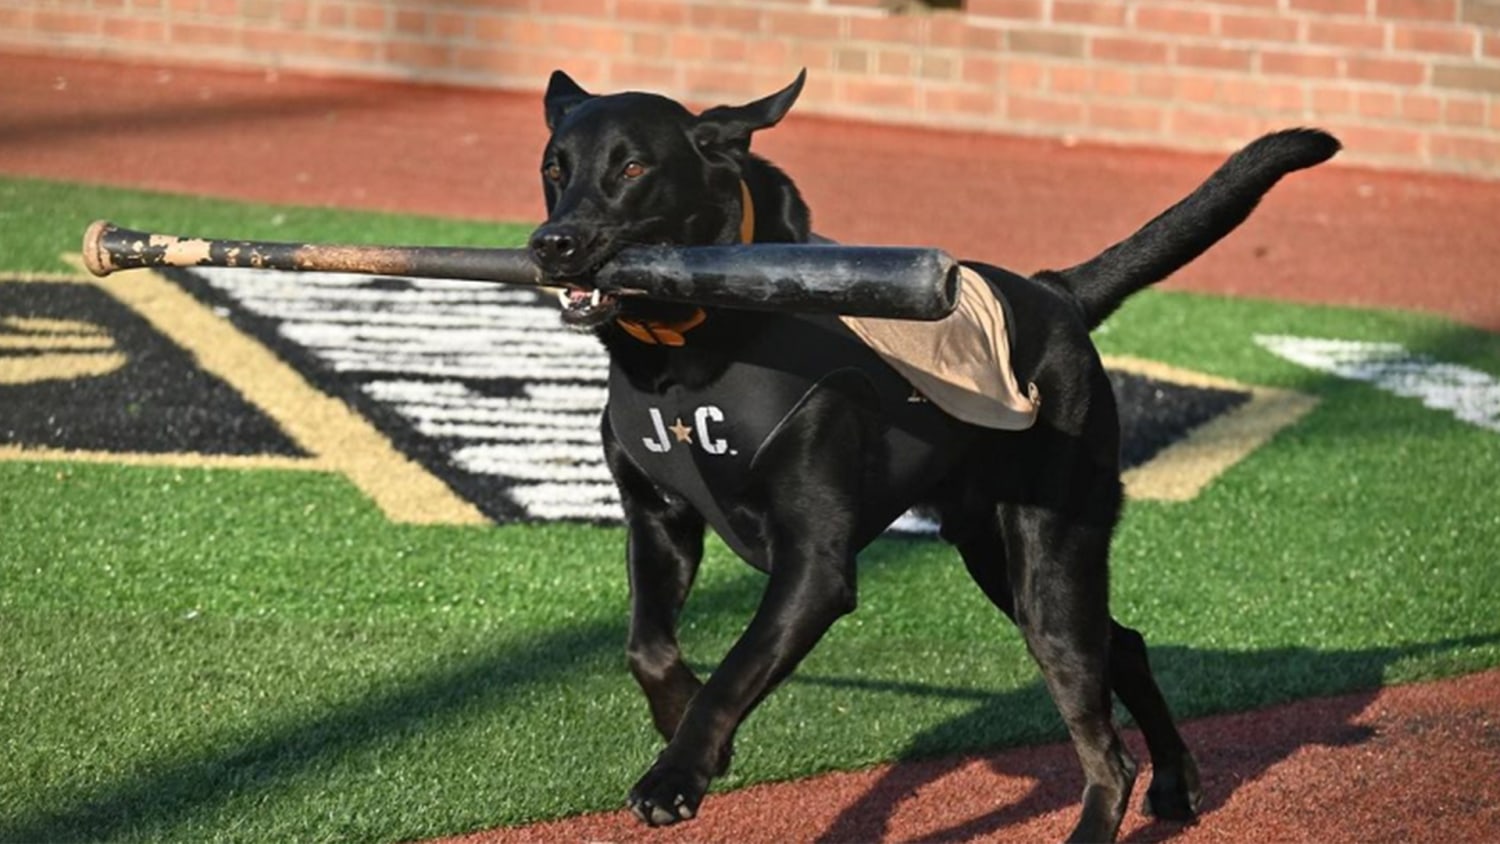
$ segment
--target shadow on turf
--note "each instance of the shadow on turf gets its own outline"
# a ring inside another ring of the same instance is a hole
[[[1204,771],[1204,799],[1200,814],[1209,814],[1229,799],[1238,784],[1252,782],[1266,770],[1305,746],[1352,746],[1371,739],[1373,730],[1355,721],[1377,695],[1388,666],[1407,659],[1500,642],[1500,633],[1401,646],[1344,651],[1289,648],[1249,652],[1210,651],[1170,646],[1152,648],[1153,666],[1169,698],[1201,702],[1193,711],[1179,714],[1195,717],[1222,711],[1240,711],[1363,687],[1367,690],[1326,701],[1334,709],[1315,722],[1293,721],[1280,730],[1259,733],[1248,747],[1244,736],[1217,737],[1187,722],[1182,728]],[[821,834],[819,842],[886,840],[890,822],[904,803],[929,785],[972,763],[975,739],[995,732],[994,724],[1053,706],[1039,681],[1008,693],[890,682],[804,677],[799,682],[906,696],[931,696],[973,700],[977,706],[914,737],[899,755],[903,758],[924,760],[892,767]],[[1060,743],[994,758],[990,763],[996,775],[1031,781],[1030,791],[1018,801],[913,840],[922,841],[979,840],[997,831],[1048,814],[1076,807],[1084,783],[1070,744]],[[1169,839],[1184,827],[1180,823],[1152,822],[1124,840],[1147,843]],[[1133,729],[1127,740],[1138,759],[1145,762],[1145,749]],[[1136,801],[1144,794],[1147,778],[1137,782]],[[1059,720],[1053,738],[1065,737]]]

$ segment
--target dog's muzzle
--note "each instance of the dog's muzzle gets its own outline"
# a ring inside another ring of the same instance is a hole
[[[608,321],[618,313],[619,304],[615,296],[593,288],[592,276],[605,261],[591,255],[583,232],[570,224],[548,223],[538,228],[530,238],[529,249],[533,260],[546,276],[560,286],[558,296],[564,324],[582,329],[591,329]]]

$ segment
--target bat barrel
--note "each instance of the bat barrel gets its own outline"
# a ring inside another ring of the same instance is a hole
[[[958,265],[940,250],[902,247],[863,247],[832,244],[757,244],[695,247],[634,247],[624,250],[599,269],[590,281],[608,293],[731,308],[844,314],[849,316],[931,320],[946,316],[956,305],[959,286]],[[95,276],[135,268],[208,266],[424,277],[536,286],[550,283],[523,249],[343,245],[190,238],[136,231],[99,220],[88,227],[83,239],[83,261]]]
[[[657,299],[723,307],[933,321],[949,314],[957,304],[959,281],[958,263],[944,251],[926,248],[849,246],[833,244],[772,244],[680,248],[638,247],[623,251],[598,271],[594,281],[601,290],[623,294],[638,293]]]

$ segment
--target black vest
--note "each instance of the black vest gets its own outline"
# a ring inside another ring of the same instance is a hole
[[[725,513],[752,478],[754,458],[779,427],[816,388],[855,384],[876,399],[884,443],[883,468],[863,491],[856,548],[869,543],[940,478],[976,432],[915,394],[911,386],[847,329],[834,315],[786,315],[775,316],[714,383],[695,391],[675,384],[656,394],[636,389],[617,365],[610,368],[608,420],[627,456],[660,487],[689,501],[737,554],[764,571],[770,563],[757,536],[741,536]]]

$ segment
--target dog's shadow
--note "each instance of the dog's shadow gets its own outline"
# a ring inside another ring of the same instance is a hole
[[[1496,642],[1500,637],[1492,635],[1397,647],[1336,651],[1289,648],[1250,652],[1208,651],[1177,646],[1153,647],[1151,660],[1168,697],[1202,702],[1181,716],[1197,716],[1228,709],[1256,708],[1333,690],[1319,687],[1330,678],[1368,690],[1318,701],[1317,718],[1278,718],[1274,729],[1227,729],[1222,721],[1181,724],[1182,732],[1203,770],[1201,817],[1225,804],[1239,784],[1255,781],[1260,775],[1301,748],[1312,746],[1344,747],[1362,743],[1374,734],[1357,720],[1378,693],[1386,667],[1405,658]],[[954,756],[948,748],[994,731],[993,724],[1051,703],[1039,681],[1007,693],[823,677],[804,677],[795,682],[904,695],[970,698],[977,704],[968,712],[932,727],[914,737],[898,756],[918,761],[890,767],[821,833],[818,842],[885,841],[894,817],[914,795],[976,761],[974,755]],[[1084,781],[1071,745],[1058,743],[990,757],[986,763],[996,775],[1030,783],[1025,795],[984,814],[914,838],[923,842],[977,840],[1021,823],[1076,806]],[[1184,828],[1181,823],[1151,821],[1122,840],[1139,843],[1169,840]],[[1148,760],[1138,733],[1131,727],[1125,738],[1142,764]],[[1136,811],[1150,772],[1143,764],[1130,811]]]

